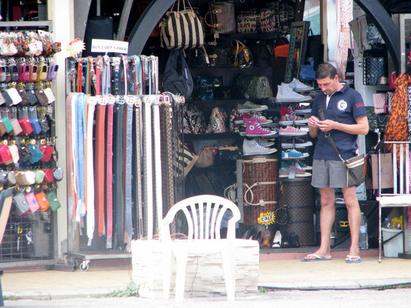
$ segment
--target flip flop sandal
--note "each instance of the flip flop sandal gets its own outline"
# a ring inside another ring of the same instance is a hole
[[[347,255],[346,258],[346,263],[360,263],[361,261],[361,257],[359,256],[353,256]]]

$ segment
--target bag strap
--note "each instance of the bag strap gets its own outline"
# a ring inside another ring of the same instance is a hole
[[[340,154],[338,149],[335,144],[335,143],[332,138],[330,132],[326,132],[325,135],[325,136],[329,141],[331,145],[336,152],[339,157],[341,160],[341,161],[345,162],[341,155]],[[320,118],[323,122],[325,120],[324,111],[324,95],[321,100],[319,111]]]

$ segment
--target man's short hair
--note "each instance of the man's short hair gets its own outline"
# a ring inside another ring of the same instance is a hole
[[[322,63],[317,67],[316,74],[316,79],[323,79],[329,77],[330,79],[334,79],[337,74],[336,68],[332,65],[329,63]]]

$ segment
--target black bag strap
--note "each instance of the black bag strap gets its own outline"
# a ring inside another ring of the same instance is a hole
[[[330,132],[326,132],[325,135],[325,136],[329,141],[332,146],[341,160],[344,162],[346,162],[345,161],[340,154],[338,149],[335,144],[335,143],[332,138]],[[324,111],[324,95],[321,100],[319,111],[320,120],[324,121],[325,120]]]

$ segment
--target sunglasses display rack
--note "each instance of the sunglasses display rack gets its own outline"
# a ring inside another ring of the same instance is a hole
[[[13,201],[4,236],[0,248],[0,262],[11,264],[22,261],[51,261],[54,257],[54,235],[56,228],[56,218],[54,214],[61,206],[56,194],[57,184],[64,176],[64,169],[58,166],[58,153],[54,145],[56,145],[53,82],[57,77],[59,67],[54,62],[53,55],[61,50],[60,43],[53,41],[51,33],[40,30],[32,31],[0,32],[0,38],[3,44],[0,53],[0,184],[1,190],[14,186]]]
[[[105,258],[104,253],[108,250],[124,251],[132,239],[153,238],[165,212],[182,196],[182,180],[175,177],[175,158],[180,148],[177,143],[176,132],[181,131],[183,97],[167,93],[159,94],[158,79],[158,60],[156,56],[143,56],[117,57],[101,56],[66,60],[67,113],[66,118],[68,126],[67,143],[68,172],[71,176],[68,183],[69,195],[68,202],[70,224],[69,229],[69,252],[75,264],[77,258],[82,258],[81,270],[87,269],[88,262],[94,258]],[[79,242],[74,241],[79,228],[82,229]],[[103,254],[90,256],[90,251]]]

